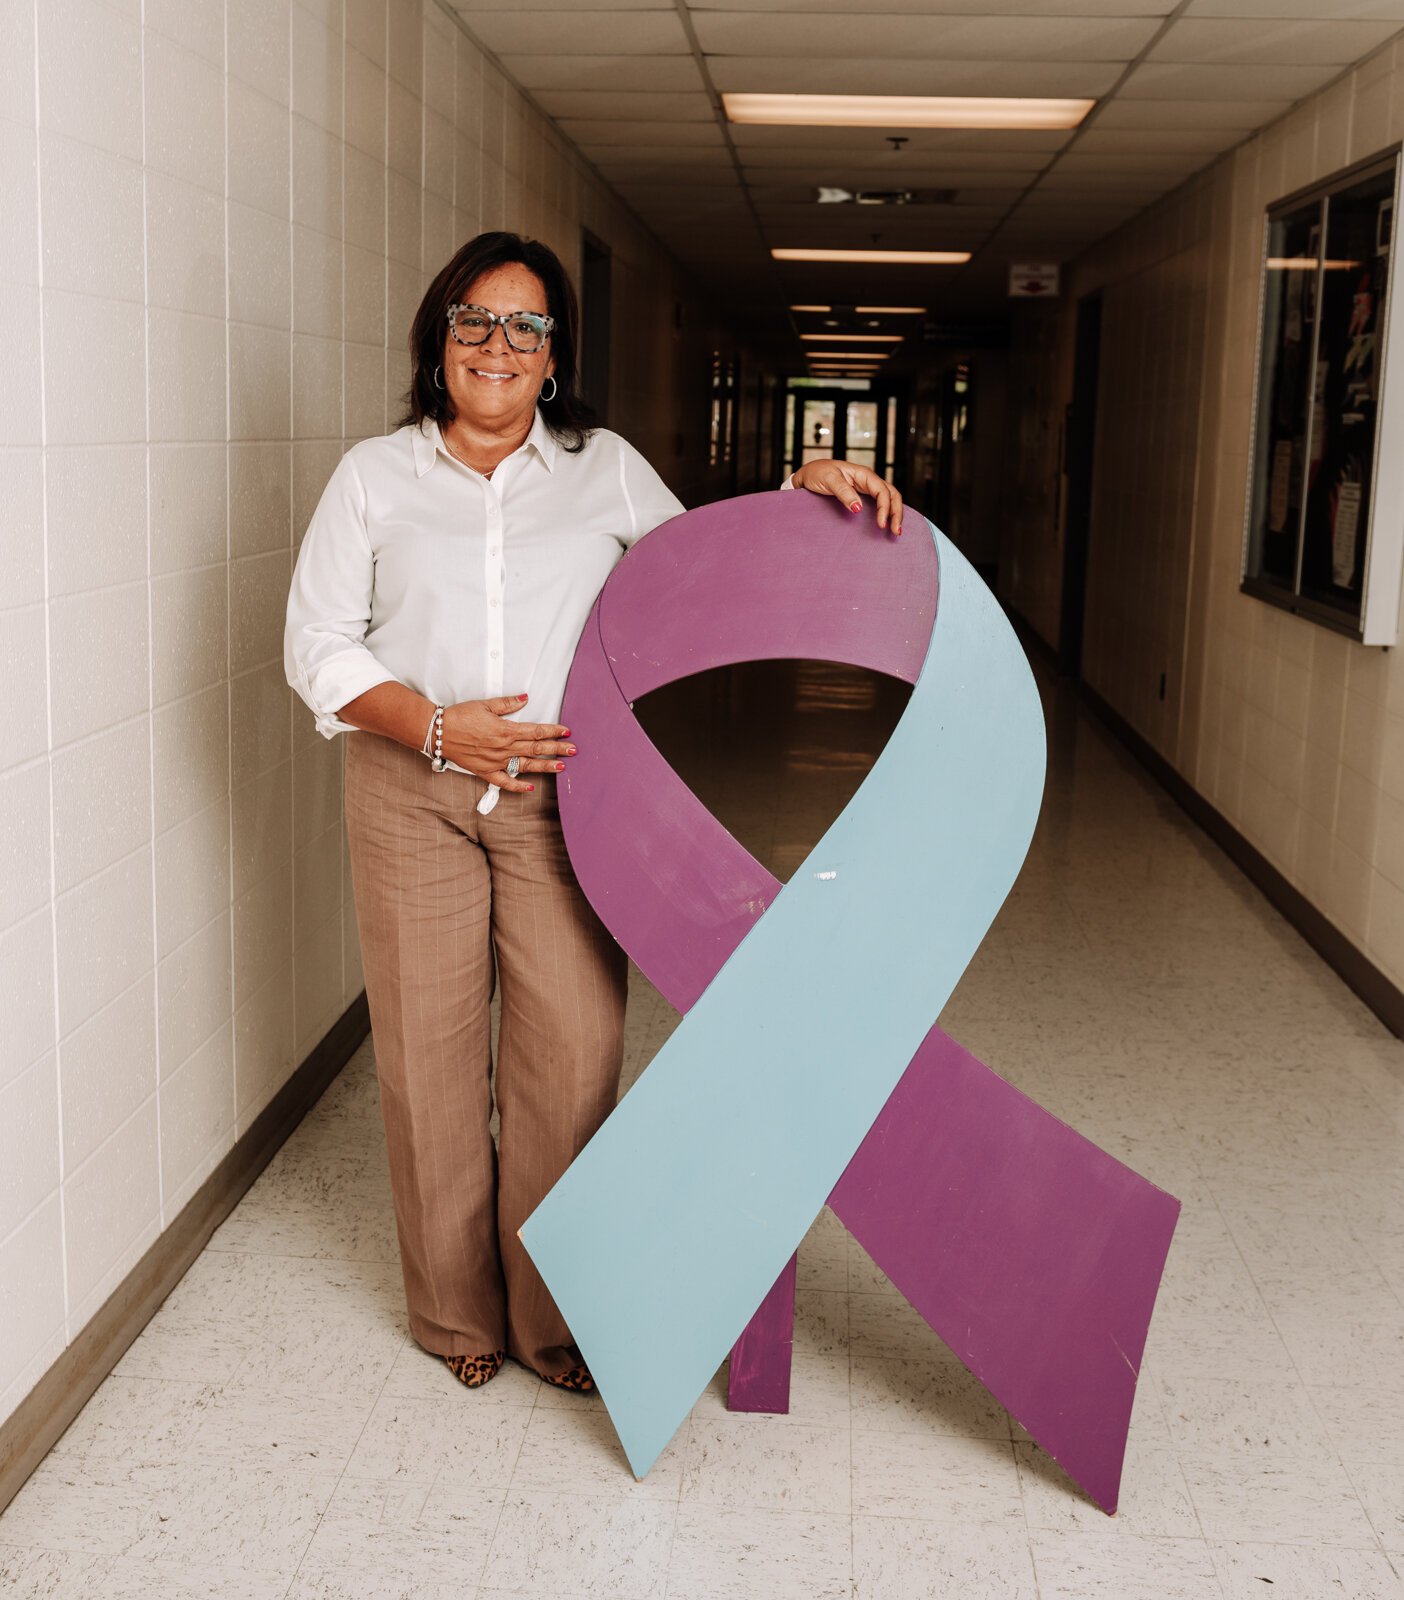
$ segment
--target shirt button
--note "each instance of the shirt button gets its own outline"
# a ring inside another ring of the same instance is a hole
[[[490,601],[490,605],[494,608],[499,607],[500,603],[497,597],[493,597]]]
[[[491,547],[488,552],[490,556],[496,556],[500,553],[497,547]]]
[[[490,652],[491,659],[495,660],[499,658],[500,652],[495,649]]]

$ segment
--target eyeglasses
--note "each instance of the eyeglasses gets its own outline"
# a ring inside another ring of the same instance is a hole
[[[519,353],[535,353],[543,347],[547,337],[556,326],[554,318],[524,311],[496,314],[481,306],[454,304],[447,309],[450,332],[459,343],[469,346],[481,345],[489,339],[495,326],[501,325],[508,344]]]

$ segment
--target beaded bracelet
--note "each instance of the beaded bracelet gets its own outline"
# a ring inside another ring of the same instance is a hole
[[[429,747],[432,739],[431,768],[436,773],[443,772],[448,767],[442,751],[443,722],[445,707],[440,704],[435,707],[423,749],[423,754],[430,755]]]

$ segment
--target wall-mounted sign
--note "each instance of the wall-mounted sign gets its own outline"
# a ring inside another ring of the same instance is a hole
[[[1055,263],[1012,263],[1010,267],[1009,292],[1010,297],[1047,298],[1056,298],[1059,292],[1059,265]]]

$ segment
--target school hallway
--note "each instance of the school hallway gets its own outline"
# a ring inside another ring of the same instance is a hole
[[[802,1245],[791,1414],[728,1414],[722,1371],[651,1473],[635,1483],[600,1400],[553,1391],[512,1363],[482,1391],[467,1391],[407,1337],[370,1040],[357,1052],[0,1519],[0,1589],[13,1600],[211,1595],[240,1600],[921,1600],[1237,1600],[1270,1592],[1280,1600],[1402,1600],[1404,1583],[1404,1043],[1395,1040],[1076,698],[1041,668],[1051,759],[1042,818],[1022,876],[941,1020],[949,1032],[1022,1090],[1184,1202],[1141,1371],[1119,1514],[1107,1519],[960,1366],[826,1210]],[[849,668],[795,662],[742,668],[681,685],[642,707],[644,723],[700,796],[775,873],[786,878],[862,778],[900,710],[905,690]],[[675,1017],[637,972],[632,975],[625,1082],[644,1069]]]

